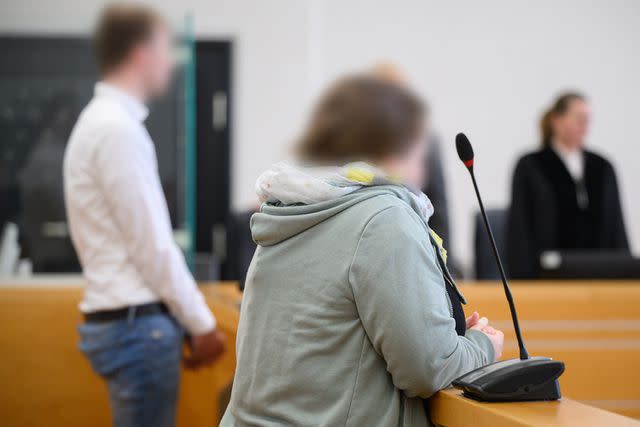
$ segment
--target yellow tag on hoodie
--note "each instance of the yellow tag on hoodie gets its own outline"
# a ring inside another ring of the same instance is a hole
[[[445,263],[447,262],[447,252],[443,245],[443,240],[434,230],[430,229],[430,232],[435,241],[436,241],[438,248]]]

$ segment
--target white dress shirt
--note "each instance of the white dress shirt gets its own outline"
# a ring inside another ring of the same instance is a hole
[[[582,180],[584,176],[584,154],[582,149],[569,150],[556,142],[553,142],[551,146],[554,151],[562,161],[571,176],[576,183]]]
[[[154,145],[143,123],[149,112],[141,102],[114,86],[102,82],[96,84],[94,97],[82,112],[75,126],[66,149],[64,164],[64,185],[66,206],[72,240],[80,258],[87,285],[80,308],[84,312],[89,312],[122,308],[127,306],[162,301],[187,331],[195,335],[211,331],[215,326],[215,320],[187,267],[183,255],[173,239],[169,213],[159,179]]]

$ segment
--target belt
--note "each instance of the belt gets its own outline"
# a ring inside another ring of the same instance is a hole
[[[84,314],[84,318],[86,322],[108,322],[134,318],[137,317],[156,314],[165,314],[169,312],[165,304],[161,303],[147,303],[149,304],[135,305],[119,309],[98,311]]]

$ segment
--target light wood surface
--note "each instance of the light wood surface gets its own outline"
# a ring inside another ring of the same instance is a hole
[[[434,400],[434,418],[444,426],[552,426],[567,425],[638,426],[630,420],[584,406],[571,399],[640,418],[640,283],[609,282],[587,283],[515,283],[513,289],[530,354],[562,359],[568,366],[560,381],[564,397],[561,403],[483,404],[462,398],[453,391],[440,392]],[[14,281],[9,286],[0,282],[0,324],[3,328],[0,338],[0,424],[15,427],[75,427],[85,426],[106,427],[111,424],[105,387],[78,350],[76,326],[82,321],[77,306],[83,290],[78,283],[56,286],[54,280],[43,287],[31,284],[22,286]],[[227,352],[222,360],[213,367],[197,372],[183,372],[178,417],[178,427],[216,426],[223,409],[235,367],[235,335],[239,318],[239,304],[241,295],[234,284],[227,283],[201,287],[227,338]],[[508,309],[499,283],[467,284],[460,286],[469,303],[465,311],[477,310],[505,330],[507,337],[506,357],[514,357],[516,353]]]
[[[549,402],[486,403],[482,403],[463,397],[458,390],[445,390],[436,394],[430,401],[430,413],[432,421],[438,426],[447,427],[471,427],[476,426],[501,427],[640,427],[640,422],[633,419],[612,413],[565,398],[559,401]]]
[[[75,328],[82,321],[77,306],[83,289],[76,287],[0,287],[0,370],[0,425],[14,427],[106,427],[112,425],[106,389],[103,382],[93,373],[87,361],[77,349],[78,335]],[[217,426],[222,409],[221,404],[231,384],[235,368],[235,337],[239,316],[240,293],[234,283],[212,286],[201,286],[207,301],[215,314],[220,328],[226,335],[226,354],[213,366],[196,372],[182,371],[178,419],[178,427]]]
[[[563,395],[608,410],[640,419],[640,282],[559,282],[516,282],[512,284],[512,291],[516,304],[526,345],[531,355],[546,356],[566,362],[566,370],[559,380]],[[508,307],[501,284],[491,283],[466,283],[460,287],[468,302],[465,310],[468,314],[476,310],[505,331],[505,350],[503,358],[517,357],[516,342]]]

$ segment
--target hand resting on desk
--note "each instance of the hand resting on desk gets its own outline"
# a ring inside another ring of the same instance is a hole
[[[504,343],[504,333],[501,331],[496,329],[489,325],[489,320],[485,317],[480,317],[479,313],[475,311],[472,315],[466,318],[466,323],[467,329],[474,329],[484,333],[490,340],[493,346],[496,360],[500,358],[502,354]]]

